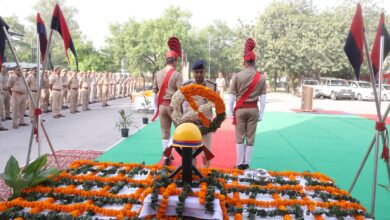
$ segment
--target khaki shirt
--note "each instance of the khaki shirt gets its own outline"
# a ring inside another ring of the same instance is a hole
[[[102,85],[103,86],[109,86],[109,84],[110,82],[108,77],[102,77],[100,82]]]
[[[79,84],[80,82],[80,87],[83,88],[88,88],[89,86],[87,77],[83,76],[80,80]]]
[[[242,71],[233,75],[230,85],[230,93],[236,95],[236,101],[238,101],[241,97],[247,90],[252,81],[253,81],[256,71],[253,67],[249,67],[247,68],[246,68]],[[266,80],[265,78],[262,74],[259,82],[255,87],[245,102],[253,102],[258,101],[258,97],[262,94],[266,94]]]
[[[61,77],[62,81],[62,84],[64,89],[67,89],[68,81],[68,77],[67,76],[63,76]]]
[[[28,76],[26,80],[27,84],[32,91],[33,92],[35,91],[36,93],[38,89],[37,78],[36,76],[31,74],[31,75]]]
[[[207,87],[213,91],[217,92],[217,84],[209,80],[205,80],[202,85]],[[198,106],[200,106],[207,103],[207,100],[204,98],[200,96],[195,96],[193,97]],[[206,110],[205,115],[208,119],[212,119],[213,117],[213,115],[212,108],[210,108]],[[187,102],[186,101],[183,105],[184,113],[190,110],[191,107],[190,106],[189,107]],[[183,82],[183,86],[194,84],[196,84],[196,81],[194,80],[190,80],[184,83]]]
[[[56,75],[51,75],[50,79],[49,80],[49,84],[53,86],[51,87],[56,90],[62,90],[63,86],[63,82],[61,77]]]
[[[42,87],[42,89],[49,89],[49,79],[46,77],[44,77]]]
[[[23,82],[23,80],[21,76],[16,76],[18,75],[14,74],[8,79],[8,82],[7,87],[12,88],[10,89],[14,92],[25,93],[27,92],[27,90]]]
[[[171,99],[171,98],[176,91],[182,86],[183,78],[181,73],[176,71],[174,71],[170,78],[168,82],[168,86],[166,88],[165,94],[163,98],[164,99]],[[164,81],[164,79],[171,67],[168,66],[163,69],[157,72],[155,75],[153,83],[153,92],[157,94],[160,90]]]
[[[70,89],[78,89],[79,87],[79,80],[77,76],[75,77],[71,77],[68,82],[68,85]]]

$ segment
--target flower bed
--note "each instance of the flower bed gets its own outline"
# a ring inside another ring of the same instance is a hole
[[[369,218],[364,207],[347,192],[336,187],[333,180],[321,173],[297,172],[268,172],[260,179],[251,174],[257,171],[244,172],[237,170],[207,169],[199,169],[206,178],[200,179],[194,176],[193,185],[184,185],[179,174],[173,180],[168,178],[174,167],[149,166],[141,164],[127,164],[81,160],[74,162],[56,178],[42,185],[24,190],[21,197],[0,203],[0,219],[40,219],[45,216],[51,220],[61,216],[61,219],[107,219],[111,218],[122,219],[152,218],[163,219],[174,219],[188,216],[191,207],[187,205],[189,200],[196,201],[197,205],[203,209],[203,218],[208,218],[218,211],[222,219],[255,219],[259,218],[282,219],[324,219],[331,217],[350,219],[364,219]],[[174,213],[172,214],[172,201],[176,201]],[[146,209],[151,210],[152,214],[148,215]]]

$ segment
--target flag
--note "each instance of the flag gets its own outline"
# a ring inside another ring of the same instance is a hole
[[[359,80],[360,72],[360,68],[363,61],[363,45],[364,31],[364,27],[361,7],[360,4],[357,4],[357,8],[353,19],[347,39],[344,48],[344,50],[354,70],[355,75],[357,79],[358,80]]]
[[[4,55],[6,40],[6,36],[5,34],[7,33],[4,33],[3,28],[4,26],[8,31],[9,27],[8,26],[2,18],[0,16],[0,29],[1,27],[0,34],[0,66],[1,66],[4,60]]]
[[[37,23],[37,31],[39,38],[40,50],[41,56],[41,60],[43,63],[46,54],[47,44],[48,43],[46,30],[45,25],[42,19],[41,18],[39,13],[37,13],[36,21]]]
[[[382,62],[384,60],[390,51],[390,37],[388,31],[386,30],[384,18],[384,14],[382,11],[378,26],[377,32],[374,43],[373,48],[371,52],[371,57],[374,74],[376,78],[378,77],[377,73],[379,72],[380,56],[380,46],[381,36],[385,37],[384,38],[383,58]]]
[[[60,8],[58,4],[57,3],[53,12],[51,23],[51,29],[58,31],[61,36],[63,40],[66,54],[69,63],[68,49],[70,49],[73,54],[75,58],[77,68],[78,70],[78,61],[76,52],[69,30],[66,21]]]

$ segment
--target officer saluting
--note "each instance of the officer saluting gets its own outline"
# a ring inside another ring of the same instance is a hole
[[[181,48],[180,41],[175,37],[171,37],[168,41],[168,45],[170,49],[166,54],[166,66],[161,70],[156,73],[154,79],[153,83],[154,101],[154,109],[155,113],[152,122],[158,117],[160,118],[160,122],[162,137],[162,146],[164,151],[167,147],[169,142],[170,132],[172,121],[171,115],[172,109],[170,106],[171,98],[176,91],[181,87],[183,79],[182,78],[182,74],[176,71],[175,70],[179,57],[181,57]],[[166,165],[170,164],[170,158],[164,156],[164,164]]]
[[[205,61],[203,60],[198,60],[193,63],[192,68],[193,79],[183,83],[183,86],[188,85],[195,84],[202,85],[216,92],[217,92],[217,84],[209,80],[205,79],[205,71],[204,73],[205,65]],[[211,151],[212,134],[211,132],[206,134],[202,135],[202,141],[205,146]],[[208,101],[201,97],[196,96],[194,99],[198,106],[205,104]],[[212,108],[208,108],[204,113],[205,116],[211,121],[213,117],[213,115]],[[207,168],[210,167],[210,163],[202,153],[202,157],[203,167]],[[186,105],[184,111],[188,110],[190,108]],[[200,120],[193,123],[197,124],[201,124]]]
[[[244,70],[233,75],[230,86],[229,108],[233,115],[233,124],[235,124],[235,133],[237,153],[237,169],[248,169],[254,144],[256,129],[259,116],[259,111],[257,105],[260,95],[266,93],[266,81],[262,74],[255,69],[255,63],[256,57],[253,51],[255,47],[255,41],[250,37],[246,42],[244,49]],[[234,101],[236,101],[236,105],[233,110]],[[244,142],[246,139],[246,145]]]

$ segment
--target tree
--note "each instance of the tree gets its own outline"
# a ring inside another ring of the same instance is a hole
[[[10,38],[13,46],[18,57],[19,61],[34,61],[36,58],[35,54],[36,48],[35,43],[36,39],[31,36],[28,32],[23,24],[22,25],[16,15],[9,17],[4,17],[4,21],[6,22],[9,27],[9,32],[13,33]],[[7,44],[5,51],[5,59],[10,62],[14,62],[14,59],[10,49],[9,49]]]

